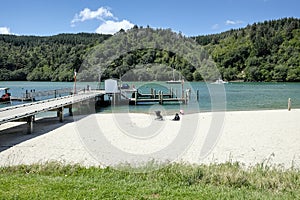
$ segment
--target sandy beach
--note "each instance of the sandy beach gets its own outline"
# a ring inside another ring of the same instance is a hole
[[[34,134],[26,135],[26,124],[17,122],[8,123],[0,126],[0,166],[6,166],[24,164],[44,163],[54,161],[66,164],[80,164],[84,166],[99,166],[116,165],[122,163],[134,164],[153,160],[163,162],[180,162],[202,164],[230,162],[238,161],[246,166],[254,165],[260,163],[288,168],[292,167],[300,168],[300,109],[291,110],[241,111],[218,113],[202,113],[182,115],[180,121],[172,121],[173,116],[165,116],[163,121],[155,120],[155,115],[136,113],[127,113],[93,114],[86,116],[65,117],[65,122],[61,123],[55,118],[42,119],[37,121],[34,126]]]

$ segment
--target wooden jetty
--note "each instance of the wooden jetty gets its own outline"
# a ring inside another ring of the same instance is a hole
[[[162,104],[167,103],[182,103],[187,104],[189,96],[188,91],[184,94],[183,92],[181,96],[182,97],[177,97],[176,91],[175,94],[172,88],[171,88],[168,94],[163,93],[163,91],[160,91],[156,92],[156,90],[152,88],[151,88],[149,94],[143,94],[136,91],[133,94],[131,99],[130,97],[130,101],[129,103],[133,105],[137,105],[140,103],[158,103],[162,105]]]
[[[7,107],[0,109],[0,125],[12,121],[17,121],[22,120],[27,122],[28,126],[27,133],[32,133],[33,129],[33,124],[35,117],[35,115],[43,112],[52,111],[57,111],[58,117],[62,123],[64,114],[64,108],[69,108],[70,115],[72,115],[72,106],[73,104],[82,102],[97,98],[104,95],[106,93],[102,90],[92,90],[94,91],[82,92],[78,93],[78,94],[61,97],[30,103],[21,104],[21,105]]]

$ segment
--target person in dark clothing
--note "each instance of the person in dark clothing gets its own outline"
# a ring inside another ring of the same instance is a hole
[[[179,115],[177,114],[179,113],[176,113],[174,118],[173,121],[179,121],[180,119]]]

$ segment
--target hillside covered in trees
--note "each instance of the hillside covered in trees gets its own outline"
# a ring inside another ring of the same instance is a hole
[[[192,39],[205,49],[206,53],[202,51],[198,54],[203,54],[201,59],[208,60],[209,57],[214,60],[223,78],[230,81],[234,80],[253,81],[300,81],[300,20],[293,18],[285,18],[278,20],[274,20],[256,23],[237,30],[231,30],[218,34],[192,37],[187,39]],[[91,53],[95,47],[100,45],[109,39],[112,35],[107,35],[84,33],[77,34],[62,34],[47,37],[29,36],[0,35],[0,80],[61,81],[73,81],[74,70],[78,71],[83,65],[87,55]],[[102,73],[102,78],[117,77],[121,77],[129,70],[135,68],[136,80],[147,80],[144,71],[149,71],[150,67],[153,72],[148,79],[163,80],[164,73],[168,77],[173,73],[169,70],[164,70],[165,65],[174,68],[184,76],[188,81],[196,81],[203,80],[203,78],[192,62],[173,52],[165,50],[161,48],[155,48],[155,43],[153,48],[146,48],[128,52],[128,54],[119,56],[109,65],[108,70]],[[97,79],[97,74],[89,69],[85,69],[82,74],[83,80],[85,75]],[[164,37],[168,40],[170,30],[164,31],[158,29],[158,33],[167,33],[160,36],[161,41],[155,41],[158,43],[164,42]],[[116,50],[122,48],[120,40],[115,39],[110,45]],[[155,31],[148,27],[144,29],[138,28],[136,25],[133,29],[143,30],[145,34]],[[121,30],[118,34],[126,34],[130,36],[131,30],[125,32]],[[102,51],[107,54],[111,53],[108,48]],[[208,66],[212,64],[204,61],[203,65]],[[178,38],[185,38],[181,34],[177,34]],[[178,48],[185,48],[185,47],[178,44]],[[121,37],[124,44],[124,37]]]
[[[92,34],[84,33],[80,33],[78,34],[61,34],[54,36],[47,37],[29,36],[0,35],[0,80],[17,80],[22,81],[26,80],[33,81],[73,81],[74,71],[79,69],[84,59],[86,52],[95,45],[96,45],[111,36],[107,35]]]
[[[285,19],[267,21],[259,23],[255,23],[244,28],[236,30],[232,30],[219,34],[194,37],[199,44],[204,46],[217,64],[224,79],[229,80],[260,81],[300,81],[300,19],[290,18],[283,18]]]

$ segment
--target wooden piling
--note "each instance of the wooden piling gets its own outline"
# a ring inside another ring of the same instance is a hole
[[[72,116],[73,116],[72,104],[69,108],[69,115]]]
[[[63,113],[64,107],[62,107],[58,109],[59,121],[62,122],[63,122],[64,118],[64,114]]]
[[[27,134],[29,134],[33,133],[33,128],[34,116],[28,116],[26,120],[27,122]]]
[[[160,103],[162,106],[163,102],[163,91],[161,91],[160,94]]]
[[[197,90],[196,93],[196,98],[197,102],[199,102],[200,96],[199,90]]]
[[[290,97],[288,100],[288,111],[291,111],[291,105],[292,107],[291,103],[292,105],[291,99]]]
[[[116,105],[116,93],[113,93],[113,105]]]
[[[134,100],[135,98],[134,102],[135,100],[135,105],[137,105],[137,95],[138,97],[137,92],[136,90],[134,93]]]

